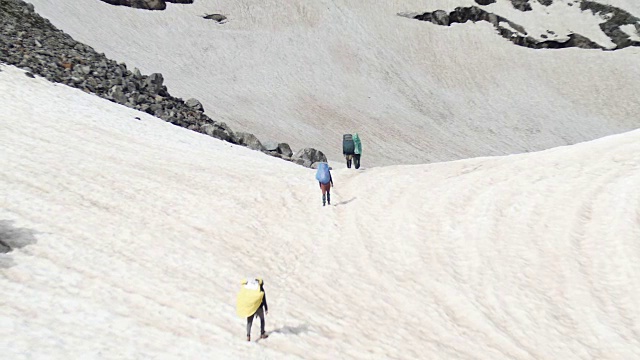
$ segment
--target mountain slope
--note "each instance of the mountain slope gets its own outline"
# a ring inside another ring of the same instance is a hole
[[[496,35],[492,26],[486,23],[445,28],[395,15],[401,12],[421,12],[470,4],[474,1],[434,2],[425,5],[423,1],[388,1],[376,4],[360,0],[316,1],[312,2],[244,1],[196,2],[191,5],[169,5],[165,11],[148,11],[112,6],[97,0],[78,3],[53,3],[49,1],[33,0],[37,11],[66,32],[111,57],[147,72],[162,72],[173,95],[200,99],[211,118],[227,122],[233,129],[251,131],[261,139],[289,142],[293,147],[310,146],[323,150],[332,160],[341,160],[341,134],[359,132],[363,138],[365,166],[427,162],[532,151],[596,138],[637,128],[640,106],[636,100],[640,71],[637,66],[638,48],[629,48],[610,53],[594,50],[571,49],[548,51],[519,48]],[[599,30],[593,14],[547,15],[543,12],[557,7],[535,6],[541,20],[512,8],[508,0],[499,0],[494,10],[535,29],[547,20],[556,31],[566,20],[567,28],[579,30],[592,37]],[[230,20],[222,25],[200,18],[204,13],[223,12]],[[640,17],[637,2],[619,0],[611,3]]]
[[[77,90],[24,76],[22,71],[3,66],[0,72],[0,131],[3,141],[0,180],[0,237],[28,234],[38,241],[0,256],[0,287],[3,291],[0,321],[0,345],[6,358],[219,358],[314,359],[338,358],[441,359],[637,358],[640,354],[638,333],[640,204],[640,131],[635,131],[590,142],[529,154],[475,159],[429,165],[377,167],[361,171],[334,169],[333,206],[323,208],[313,171],[193,132]],[[234,302],[240,279],[251,274],[264,276],[270,310],[266,325],[272,336],[258,344],[244,342],[244,320],[235,317]]]

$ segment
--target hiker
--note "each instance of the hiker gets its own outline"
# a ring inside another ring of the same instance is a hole
[[[260,339],[264,339],[268,337],[265,331],[265,320],[264,316],[268,313],[268,309],[265,292],[263,287],[264,283],[262,278],[250,278],[249,280],[243,279],[241,283],[242,285],[241,289],[237,297],[237,314],[241,317],[246,317],[247,321],[246,329],[247,331],[247,341],[250,341],[251,337],[251,329],[254,317],[257,315],[260,319],[261,323],[261,332]]]
[[[354,147],[354,156],[353,154],[354,160],[353,158],[354,165],[356,169],[359,169],[360,165],[360,160],[362,152],[362,146],[361,141],[358,134],[354,133],[352,139],[353,137]]]
[[[323,206],[325,206],[325,202],[330,205],[330,190],[333,186],[333,182],[329,167],[326,162],[322,162],[318,164],[318,168],[316,174],[316,179],[318,180],[320,188],[322,192],[322,198]]]
[[[352,160],[353,159],[355,146],[353,138],[351,134],[344,134],[343,137],[343,155],[345,156],[347,168],[351,168]]]

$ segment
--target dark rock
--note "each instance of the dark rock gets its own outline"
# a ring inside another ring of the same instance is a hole
[[[591,1],[585,0],[580,3],[581,11],[590,10],[593,14],[602,16],[607,15],[607,20],[599,24],[602,31],[610,38],[612,42],[616,44],[616,49],[621,49],[630,46],[640,46],[640,42],[632,41],[626,33],[620,29],[621,26],[626,25],[634,25],[636,29],[640,28],[640,19],[632,15],[624,10],[610,5],[606,5]]]
[[[33,7],[20,0],[0,0],[0,62],[17,66],[25,70],[27,76],[34,77],[38,75],[50,81],[71,86],[123,105],[158,117],[170,123],[202,133],[235,144],[240,144],[256,150],[264,151],[264,147],[254,135],[242,132],[238,137],[224,122],[216,122],[205,115],[202,105],[197,99],[183,100],[170,95],[161,74],[157,73],[145,76],[138,69],[128,70],[126,64],[107,59],[103,53],[98,53],[92,48],[76,41],[71,37],[57,29],[47,20],[33,12]],[[265,151],[269,155],[289,160],[292,153],[290,147],[283,143],[278,143],[272,151]],[[133,1],[113,1],[111,2],[144,8],[158,3],[152,1],[142,5]],[[192,3],[192,0],[176,0],[175,3]]]
[[[287,143],[279,143],[276,151],[280,154],[281,154],[285,157],[292,157],[293,153],[290,147]]]
[[[475,1],[477,4],[485,6],[496,2],[496,0],[475,0]]]
[[[450,25],[449,19],[449,15],[444,11],[442,10],[438,10],[432,13],[432,22],[438,25],[442,25],[446,26]]]
[[[550,6],[553,2],[553,0],[537,0],[539,3],[545,6]]]
[[[234,143],[238,143],[237,141],[233,141],[234,139],[233,135],[229,133],[226,129],[216,124],[204,124],[194,130],[202,133],[222,140],[229,141]]]
[[[116,86],[111,87],[108,94],[110,98],[121,104],[127,103],[127,99],[123,91],[122,86],[118,85],[114,85]]]
[[[150,92],[151,94],[156,95],[162,90],[163,85],[162,85],[164,80],[162,74],[158,73],[153,73],[144,80],[144,88]]]
[[[204,111],[204,109],[202,105],[198,100],[194,98],[189,98],[185,103],[186,106],[192,109],[198,110],[200,111]]]
[[[227,17],[221,14],[207,14],[203,16],[204,19],[208,19],[213,20],[219,23],[225,22],[227,19]]]
[[[292,158],[291,161],[299,165],[306,167],[310,167],[312,166],[312,162],[309,160],[301,158]]]
[[[486,21],[494,25],[500,35],[506,39],[519,46],[537,49],[555,49],[568,48],[597,49],[606,50],[604,47],[579,34],[570,34],[566,40],[537,40],[527,34],[525,28],[504,18],[486,11],[475,6],[469,7],[458,7],[448,14],[442,10],[421,14],[413,17],[418,20],[431,22],[440,25],[449,25],[453,23],[463,23],[469,21]],[[584,0],[582,4],[583,10],[590,10],[597,14],[609,14],[609,19],[600,25],[603,32],[609,36],[616,45],[616,49],[632,46],[640,46],[640,42],[631,40],[627,34],[620,30],[620,26],[631,24],[640,29],[640,19],[634,17],[626,11],[607,5],[600,4]],[[524,8],[530,7],[528,1],[518,0],[512,0],[514,6],[521,7],[523,11],[529,11]],[[509,23],[510,29],[499,24],[503,22]],[[553,3],[550,1],[542,0],[544,5]],[[547,31],[547,33],[555,35],[554,31]],[[547,39],[546,35],[540,37]]]
[[[31,78],[35,78],[34,74],[30,72],[25,72],[25,74],[26,76]]]
[[[521,11],[531,11],[532,9],[530,3],[529,5],[529,0],[511,0],[513,7]]]
[[[304,148],[295,153],[292,158],[297,164],[299,159],[305,162],[305,164],[308,163],[307,167],[316,162],[327,162],[326,156],[320,151],[313,148]]]
[[[257,150],[261,151],[265,150],[264,146],[262,144],[255,135],[249,133],[243,132],[237,132],[236,135],[238,139],[240,145],[242,145],[248,147],[253,150]]]
[[[166,4],[165,0],[100,0],[112,5],[124,6],[141,9],[150,10],[162,10],[166,9]]]

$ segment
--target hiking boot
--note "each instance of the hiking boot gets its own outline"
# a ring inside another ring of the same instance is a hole
[[[330,195],[331,194],[327,193],[327,202],[330,206]]]
[[[247,341],[250,341],[250,336],[247,336]]]
[[[262,339],[264,339],[268,338],[269,335],[265,333],[262,333],[260,337]]]
[[[326,200],[326,198],[324,194],[323,194],[322,198],[323,206],[325,206]]]

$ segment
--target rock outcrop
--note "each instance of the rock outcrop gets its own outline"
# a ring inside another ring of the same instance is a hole
[[[166,4],[167,2],[171,3],[184,4],[192,4],[195,0],[100,0],[112,5],[132,7],[133,8],[148,10],[165,10],[167,5]]]
[[[324,153],[315,149],[311,148],[304,148],[295,153],[292,157],[292,161],[300,165],[307,167],[312,167],[313,164],[317,162],[327,162],[327,159]]]
[[[203,16],[204,19],[213,20],[219,23],[223,23],[227,21],[227,17],[225,15],[219,14],[207,14]]]
[[[21,0],[0,0],[0,62],[24,69],[29,77],[40,76],[50,81],[74,87],[117,103],[155,116],[173,124],[235,144],[242,145],[269,155],[291,161],[291,150],[287,144],[279,143],[275,151],[267,151],[254,134],[244,133],[235,133],[223,122],[215,121],[205,114],[203,105],[196,99],[184,100],[171,95],[164,83],[164,77],[159,73],[144,75],[137,69],[130,70],[125,63],[118,63],[97,52],[92,48],[76,41],[70,36],[56,28],[47,20],[35,13],[34,6]],[[304,166],[312,166],[304,162]]]
[[[617,50],[632,46],[640,46],[640,42],[632,40],[620,27],[626,25],[634,25],[640,37],[640,20],[624,10],[608,5],[604,5],[591,1],[584,0],[580,5],[582,10],[591,10],[593,14],[607,19],[599,25],[602,30],[612,41],[616,45],[615,48],[609,49],[578,33],[570,33],[565,40],[541,40],[529,35],[524,27],[498,15],[489,12],[477,6],[463,7],[456,7],[453,11],[449,12],[438,10],[413,16],[417,20],[426,21],[443,26],[448,26],[454,23],[460,23],[484,21],[491,23],[496,29],[499,35],[517,45],[535,49],[552,49],[573,48],[611,50]],[[511,0],[513,6],[522,11],[530,11],[531,7],[528,0]],[[479,5],[491,4],[491,0],[475,0]],[[547,6],[551,4],[552,0],[537,0],[542,4]],[[546,33],[539,36],[543,39],[547,38]]]
[[[602,31],[616,44],[616,48],[622,48],[630,46],[640,46],[640,42],[631,40],[627,34],[619,28],[622,26],[627,25],[633,25],[640,36],[640,19],[632,15],[624,10],[610,5],[606,5],[591,1],[584,0],[580,3],[580,7],[583,11],[590,10],[593,14],[605,17],[607,20],[599,24]]]

